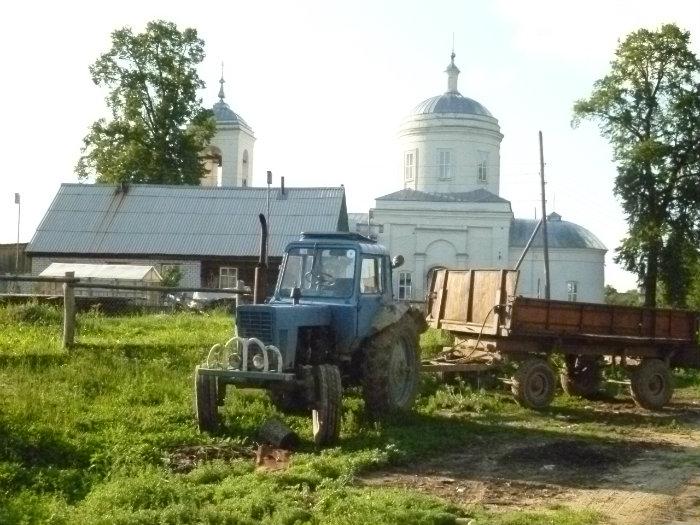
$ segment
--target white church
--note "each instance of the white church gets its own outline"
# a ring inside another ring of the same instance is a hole
[[[417,301],[424,300],[429,272],[436,268],[465,269],[514,268],[538,221],[515,218],[509,201],[499,195],[500,179],[500,144],[503,138],[497,119],[480,103],[460,94],[458,87],[458,70],[453,52],[447,70],[447,92],[419,103],[400,126],[401,173],[397,175],[397,191],[377,198],[369,213],[349,213],[350,230],[370,234],[396,254],[404,255],[405,263],[394,275],[394,288],[399,299]],[[556,212],[548,216],[549,269],[551,299],[602,303],[604,299],[604,259],[607,249],[596,236],[582,226],[566,221]],[[213,107],[218,129],[208,152],[210,175],[202,181],[202,185],[219,186],[252,186],[253,149],[255,140],[254,132],[241,117],[230,109],[225,100],[222,77],[219,101]],[[544,261],[542,232],[541,228],[520,267],[519,294],[534,297],[544,297]]]

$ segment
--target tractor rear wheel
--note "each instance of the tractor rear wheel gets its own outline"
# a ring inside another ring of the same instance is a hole
[[[370,417],[376,419],[393,412],[410,409],[414,402],[418,390],[420,374],[420,355],[418,333],[409,317],[405,317],[401,321],[372,338],[364,349],[362,388],[366,411]]]
[[[203,374],[200,369],[196,366],[194,377],[194,406],[199,430],[203,432],[214,432],[218,429],[219,421],[217,408],[218,404],[217,379],[213,376]]]
[[[342,388],[340,371],[336,365],[323,364],[314,367],[313,371],[315,391],[315,396],[312,413],[312,426],[314,441],[317,446],[324,446],[334,444],[338,439],[340,432],[342,412]]]
[[[594,399],[600,392],[602,377],[602,372],[599,360],[594,357],[588,357],[571,355],[566,357],[566,369],[560,376],[560,381],[563,389],[569,396],[578,396],[587,399]]]
[[[664,361],[654,358],[642,359],[641,364],[633,369],[630,375],[631,383],[630,387],[633,400],[640,407],[650,410],[660,410],[671,398],[674,390],[672,373]]]
[[[524,407],[537,410],[546,408],[551,402],[554,396],[555,388],[555,377],[552,369],[546,360],[539,358],[530,358],[520,364],[512,378],[512,383],[511,390],[518,404]]]

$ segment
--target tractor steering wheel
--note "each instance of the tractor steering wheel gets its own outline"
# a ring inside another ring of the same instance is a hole
[[[335,285],[336,281],[334,276],[326,272],[318,272],[310,271],[304,274],[304,281],[308,283],[313,286],[317,287],[323,285],[331,286]]]

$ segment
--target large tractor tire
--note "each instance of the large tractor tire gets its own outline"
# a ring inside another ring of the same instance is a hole
[[[587,399],[594,399],[600,395],[602,379],[602,371],[599,360],[595,357],[573,356],[566,357],[566,367],[565,371],[561,373],[560,378],[561,385],[563,389],[568,395],[581,397]]]
[[[537,410],[543,409],[549,406],[554,396],[555,390],[555,376],[553,370],[546,360],[538,358],[530,358],[520,364],[512,378],[512,383],[511,390],[518,404],[524,407]]]
[[[312,414],[312,426],[314,442],[318,446],[325,446],[334,444],[338,439],[340,432],[342,413],[342,388],[340,371],[336,365],[323,364],[314,367],[313,372],[315,387],[315,396]]]
[[[632,398],[637,405],[648,410],[659,410],[670,401],[674,390],[672,374],[667,364],[663,361],[659,359],[650,358],[642,360],[641,364],[633,369],[630,375],[631,383],[630,388]]]
[[[362,389],[367,413],[371,418],[376,419],[394,412],[410,409],[415,401],[419,385],[420,373],[420,353],[418,331],[409,317],[404,317],[401,321],[385,330],[371,339],[364,349],[362,377]]]
[[[218,411],[218,401],[217,382],[216,377],[209,375],[202,374],[198,366],[196,367],[194,377],[194,406],[199,430],[203,432],[215,432],[218,428],[219,424]]]

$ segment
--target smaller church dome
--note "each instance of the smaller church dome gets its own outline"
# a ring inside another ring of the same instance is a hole
[[[242,117],[234,112],[225,101],[224,85],[225,81],[223,77],[223,62],[222,65],[222,75],[220,81],[220,88],[218,96],[220,100],[214,104],[212,108],[216,122],[223,124],[238,124],[247,127],[249,127]]]
[[[240,116],[230,109],[227,103],[222,100],[214,104],[212,108],[214,114],[215,120],[219,123],[233,123],[245,125],[247,126],[246,122]]]

